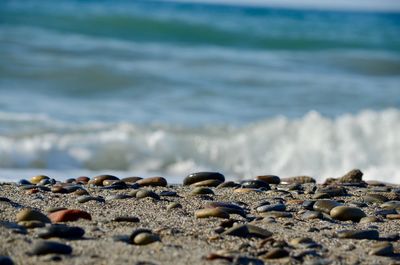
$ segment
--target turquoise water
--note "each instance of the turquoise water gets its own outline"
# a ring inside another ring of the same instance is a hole
[[[280,175],[310,174],[320,179],[338,175],[354,167],[363,168],[368,178],[400,182],[400,124],[400,13],[312,10],[147,1],[1,1],[0,10],[0,179],[10,179],[40,171],[58,175],[115,171],[122,175],[142,174],[147,175],[160,174],[172,177],[178,177],[197,170],[218,170],[234,178],[270,173]]]

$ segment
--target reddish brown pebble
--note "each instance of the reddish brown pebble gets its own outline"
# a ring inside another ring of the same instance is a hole
[[[90,178],[85,176],[81,176],[77,178],[76,177],[76,182],[79,183],[85,183],[89,182]]]
[[[54,212],[48,215],[48,216],[52,222],[57,223],[55,222],[60,222],[75,221],[79,219],[83,219],[92,220],[91,215],[87,212],[81,210],[75,209],[65,209],[67,210],[62,210]]]
[[[160,186],[164,187],[167,186],[167,182],[165,178],[161,177],[150,177],[152,178],[147,178],[136,181],[136,183],[140,185],[141,186]]]

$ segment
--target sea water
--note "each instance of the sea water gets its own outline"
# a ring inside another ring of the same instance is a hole
[[[12,181],[38,174],[48,174],[56,178],[112,173],[122,177],[136,175],[145,176],[162,175],[177,183],[188,173],[203,170],[219,171],[231,179],[249,178],[262,174],[275,174],[280,176],[309,175],[321,181],[327,177],[337,177],[354,168],[360,168],[365,174],[365,178],[400,183],[400,13],[394,12],[309,10],[246,6],[156,1],[0,1],[0,180]]]

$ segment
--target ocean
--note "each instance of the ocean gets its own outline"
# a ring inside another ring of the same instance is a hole
[[[242,179],[264,174],[274,174],[279,176],[310,175],[321,181],[328,177],[338,177],[354,168],[360,168],[368,179],[400,183],[400,13],[396,11],[327,10],[187,2],[159,1],[114,1],[108,0],[86,1],[6,1],[0,1],[0,181],[13,181],[39,174],[46,174],[59,179],[84,175],[92,176],[102,173],[112,173],[121,177],[162,175],[179,184],[188,173],[206,170],[219,171],[229,179]]]

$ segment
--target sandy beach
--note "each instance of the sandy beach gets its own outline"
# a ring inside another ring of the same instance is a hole
[[[162,178],[140,180],[141,184],[118,181],[103,181],[107,186],[88,184],[65,183],[43,184],[50,181],[42,176],[37,184],[2,183],[0,187],[0,236],[0,254],[4,265],[8,258],[15,264],[400,264],[399,248],[400,216],[398,212],[400,191],[399,186],[373,182],[367,183],[359,179],[341,179],[331,180],[329,185],[301,182],[313,180],[302,178],[280,179],[280,184],[267,184],[268,180],[276,183],[278,178],[270,176],[261,180],[243,182],[239,185],[232,182],[222,182],[215,174],[200,173],[202,183],[195,182],[190,185],[170,185]],[[73,214],[63,220],[59,213],[67,209],[82,210],[75,221],[64,221],[74,219]],[[49,247],[42,242],[58,242],[71,247],[68,254],[60,254],[60,247]],[[80,227],[84,232],[75,234],[67,230],[59,232],[51,227]],[[214,186],[219,183],[219,187],[193,187],[207,185]],[[328,209],[334,205],[336,210]]]

